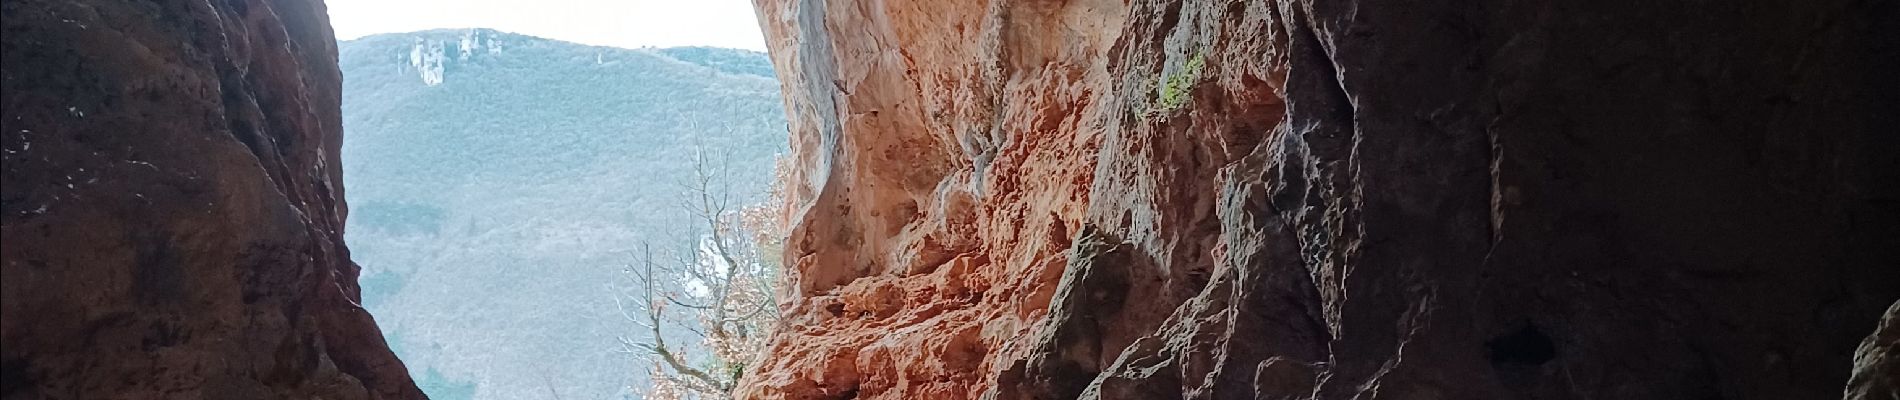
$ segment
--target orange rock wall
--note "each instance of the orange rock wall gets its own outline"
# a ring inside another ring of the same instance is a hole
[[[1893,5],[1839,0],[1808,2],[1747,1],[1710,8],[1683,3],[1515,1],[1025,1],[755,0],[787,98],[796,167],[786,214],[794,226],[784,255],[791,279],[783,324],[741,391],[753,399],[1620,398],[1838,399],[1850,375],[1854,350],[1900,293],[1900,212],[1895,135],[1900,88],[1890,71],[1900,65]]]
[[[790,355],[775,360],[796,364],[825,359],[826,366],[767,365],[787,373],[756,387],[770,393],[843,393],[854,390],[896,397],[961,399],[990,378],[981,373],[1002,360],[1042,316],[1063,266],[1070,236],[1085,218],[1100,134],[1083,126],[1099,108],[1097,83],[1107,78],[1101,63],[1118,33],[1117,23],[1098,19],[1124,6],[1112,1],[1004,9],[1003,4],[940,2],[833,4],[787,3],[760,3],[788,95],[798,163],[791,214],[796,224],[786,258],[796,285],[790,317],[798,335],[826,336],[825,342],[799,343],[791,331],[774,349]],[[851,27],[833,27],[826,21],[850,22]]]

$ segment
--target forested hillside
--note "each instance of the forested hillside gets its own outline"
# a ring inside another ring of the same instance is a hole
[[[626,49],[588,46],[476,28],[379,35],[340,43],[345,129],[343,160],[350,208],[346,236],[355,260],[363,266],[364,301],[419,384],[436,399],[602,399],[630,397],[628,386],[640,387],[648,362],[620,351],[618,337],[640,333],[616,309],[613,289],[626,283],[622,270],[642,239],[664,246],[690,246],[678,197],[697,150],[723,169],[720,181],[740,198],[757,198],[785,141],[784,116],[768,59],[762,53],[718,48]]]

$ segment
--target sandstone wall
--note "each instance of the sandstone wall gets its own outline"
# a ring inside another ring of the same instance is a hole
[[[1,4],[0,116],[4,185],[0,189],[1,278],[0,283],[0,399],[409,399],[422,397],[357,300],[356,273],[340,234],[346,212],[337,159],[341,136],[335,44],[323,4],[318,0],[132,1],[96,0],[9,0]]]
[[[1447,399],[1822,399],[1842,397],[1859,346],[1900,291],[1900,73],[1900,11],[1893,2],[1855,0],[1694,2],[1451,1],[755,0],[787,98],[797,170],[787,214],[794,225],[785,256],[792,282],[781,330],[743,388],[749,399],[1362,398]]]

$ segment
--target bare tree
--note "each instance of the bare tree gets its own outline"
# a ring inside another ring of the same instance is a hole
[[[624,351],[644,355],[654,364],[648,398],[731,398],[734,387],[761,352],[766,336],[779,317],[776,298],[778,271],[776,256],[783,232],[775,211],[780,192],[774,188],[761,203],[738,207],[730,189],[731,181],[722,176],[723,168],[711,165],[701,145],[694,155],[692,175],[684,184],[683,206],[692,221],[687,237],[693,242],[684,250],[666,251],[664,246],[656,252],[653,242],[641,242],[640,253],[627,269],[632,285],[616,302],[624,316],[644,329],[645,339],[621,338]],[[684,343],[668,341],[683,337],[697,339]]]

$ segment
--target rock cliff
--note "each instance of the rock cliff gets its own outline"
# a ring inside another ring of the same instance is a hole
[[[786,213],[793,227],[784,257],[790,279],[783,325],[741,391],[757,399],[1499,399],[1826,399],[1842,397],[1864,338],[1862,382],[1885,381],[1878,353],[1893,340],[1868,337],[1900,291],[1900,112],[1900,12],[1894,2],[1848,0],[1693,2],[993,0],[989,1],[755,0],[786,98],[797,168]],[[1865,398],[1893,398],[1891,385],[1862,384]]]
[[[341,228],[345,214],[337,153],[341,137],[337,49],[320,0],[264,0],[131,2],[99,0],[11,0],[3,3],[0,144],[4,149],[4,184],[0,191],[0,231],[4,236],[0,312],[0,397],[8,399],[303,399],[409,399],[422,397],[358,303],[357,270],[343,244]]]
[[[1864,341],[1857,350],[1854,360],[1854,372],[1843,398],[1849,400],[1876,400],[1900,398],[1900,301],[1891,306],[1879,324],[1879,328]]]

